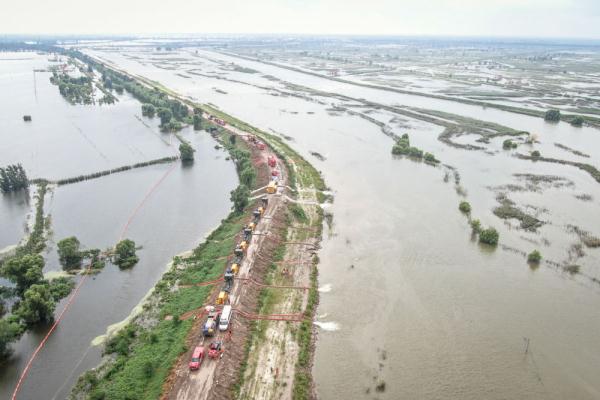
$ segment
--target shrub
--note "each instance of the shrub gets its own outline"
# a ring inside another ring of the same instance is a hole
[[[142,115],[145,116],[150,117],[150,118],[154,117],[156,112],[156,108],[152,104],[146,103],[147,104],[142,104]]]
[[[459,210],[464,213],[470,213],[471,209],[471,205],[466,201],[461,201],[459,205]]]
[[[423,151],[415,147],[410,147],[408,151],[408,155],[411,157],[418,158],[420,159],[423,158]]]
[[[186,143],[181,143],[179,147],[180,155],[182,162],[193,162],[194,158],[194,153],[195,151],[190,144]]]
[[[495,228],[486,228],[488,229],[481,230],[479,234],[479,241],[486,244],[491,245],[497,245],[499,238],[499,234]]]
[[[560,121],[561,115],[560,111],[556,109],[552,109],[550,110],[546,111],[544,119],[547,121],[552,122],[556,122]]]
[[[540,262],[542,258],[542,257],[541,253],[537,250],[535,250],[528,254],[528,255],[527,259],[529,263],[534,263],[536,264]]]
[[[139,260],[136,254],[135,242],[129,239],[124,239],[117,244],[115,248],[114,261],[120,268],[129,268],[135,265]]]
[[[437,163],[439,162],[432,153],[426,152],[424,155],[424,159],[426,162],[433,163]]]
[[[503,143],[503,149],[507,150],[510,149],[517,148],[517,143],[515,143],[510,139],[505,139]]]
[[[58,249],[59,261],[62,266],[64,270],[80,269],[83,257],[80,251],[80,241],[75,237],[73,236],[60,240],[57,245]]]
[[[244,184],[240,184],[236,189],[231,192],[231,200],[234,204],[234,210],[237,212],[241,212],[248,205],[249,201],[248,199],[250,195],[250,190]]]
[[[541,153],[537,150],[535,150],[531,152],[531,157],[535,158],[539,158],[541,155]]]
[[[473,231],[473,232],[478,233],[481,231],[481,223],[479,219],[475,219],[470,222],[470,224]]]
[[[581,116],[576,116],[576,117],[572,119],[571,124],[572,126],[579,127],[583,126],[585,119]]]

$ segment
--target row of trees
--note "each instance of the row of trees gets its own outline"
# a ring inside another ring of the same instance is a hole
[[[12,164],[14,165],[9,165],[0,169],[0,190],[4,193],[12,192],[28,188],[29,182],[25,170],[21,164]]]
[[[103,268],[105,264],[104,259],[101,255],[99,249],[81,250],[80,240],[73,236],[60,240],[57,245],[58,249],[59,261],[64,270],[70,271],[82,268],[83,261],[86,260],[90,263],[90,267],[97,270]],[[124,239],[117,244],[114,249],[112,261],[121,268],[129,268],[135,265],[140,260],[136,253],[136,247],[135,242],[129,239]]]
[[[544,116],[544,119],[549,122],[559,122],[561,119],[561,114],[560,110],[556,109],[551,109],[547,111]],[[577,127],[582,127],[585,122],[585,118],[581,116],[576,116],[572,117],[568,117],[564,119],[570,119],[570,125]]]
[[[72,77],[65,73],[58,73],[55,71],[50,79],[51,83],[58,86],[60,94],[73,104],[92,104],[93,100],[93,93],[92,82],[90,78],[86,76],[77,77],[77,78]]]
[[[433,164],[440,163],[433,154],[428,152],[423,152],[420,148],[410,146],[410,140],[408,134],[403,134],[401,138],[397,140],[395,144],[392,148],[392,154],[397,155],[405,155],[419,160],[423,160],[428,163]]]

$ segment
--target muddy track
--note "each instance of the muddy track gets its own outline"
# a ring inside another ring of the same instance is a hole
[[[245,344],[252,322],[234,313],[230,331],[226,332],[218,332],[213,338],[204,338],[200,330],[205,319],[201,308],[186,341],[188,351],[180,357],[164,385],[162,399],[184,399],[231,398],[232,388],[238,378],[239,366],[245,358]],[[285,226],[285,206],[282,195],[283,190],[281,186],[276,194],[268,195],[269,201],[265,214],[258,223],[240,267],[238,278],[262,281],[274,251],[282,240],[281,235]],[[236,279],[230,298],[230,304],[236,309],[251,313],[255,312],[260,288],[243,280]],[[206,348],[213,341],[223,341],[225,350],[221,358],[217,360],[205,359],[199,371],[189,371],[188,362],[194,347],[200,344]],[[265,185],[269,179],[269,171],[267,167],[267,157],[273,154],[268,150],[260,151],[252,147],[252,162],[257,171],[257,183],[259,187]],[[244,139],[246,133],[235,128],[226,126],[227,130],[239,136],[240,141]],[[207,304],[214,304],[220,287],[219,283],[213,290]],[[282,183],[285,182],[286,173],[284,164],[278,162]],[[241,233],[237,240],[241,241]]]

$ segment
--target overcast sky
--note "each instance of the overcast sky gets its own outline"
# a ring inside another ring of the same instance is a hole
[[[134,33],[283,33],[330,34],[467,35],[547,37],[579,37],[600,39],[600,0],[209,0],[102,0],[98,1],[80,0],[1,0],[0,13],[0,33],[107,33],[111,34]]]

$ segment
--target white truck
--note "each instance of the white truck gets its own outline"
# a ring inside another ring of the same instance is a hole
[[[231,321],[233,311],[231,305],[225,305],[222,310],[222,311],[219,324],[219,330],[222,331],[226,331],[228,328]]]

